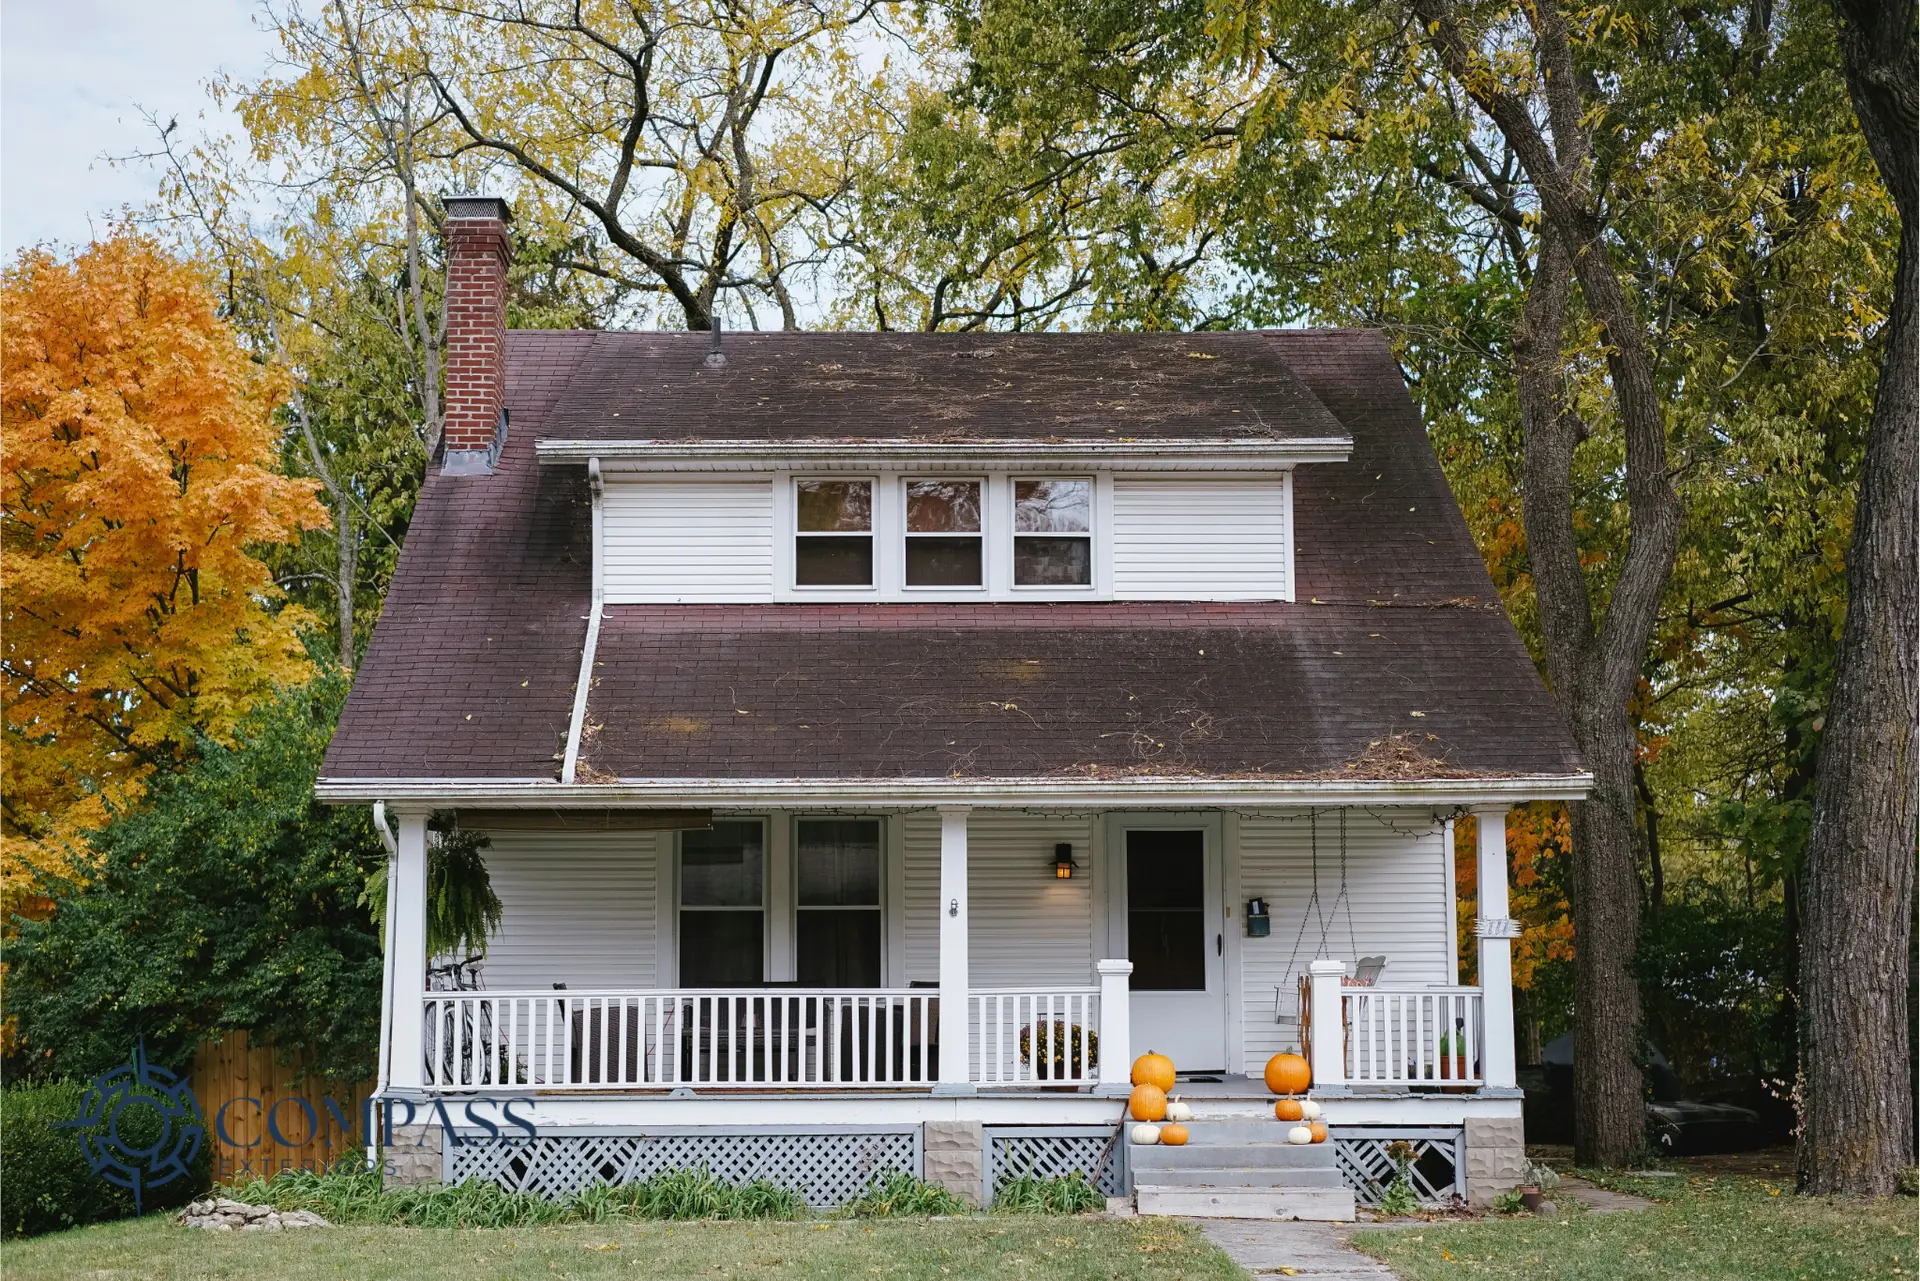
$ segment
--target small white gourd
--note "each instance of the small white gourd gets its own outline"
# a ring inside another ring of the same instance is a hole
[[[1132,1141],[1138,1145],[1152,1145],[1158,1143],[1160,1135],[1160,1126],[1153,1124],[1143,1123],[1133,1126],[1131,1133]]]
[[[1312,1131],[1307,1125],[1295,1125],[1288,1132],[1288,1143],[1298,1145],[1305,1145],[1312,1143]]]
[[[1177,1098],[1169,1102],[1167,1109],[1167,1121],[1179,1123],[1187,1123],[1193,1119],[1193,1111],[1190,1105]]]
[[[1301,1101],[1303,1119],[1310,1122],[1319,1119],[1323,1113],[1321,1106],[1312,1099],[1306,1099]]]

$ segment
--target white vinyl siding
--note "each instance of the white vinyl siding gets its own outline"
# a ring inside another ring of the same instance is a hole
[[[1121,476],[1113,481],[1112,522],[1113,594],[1117,599],[1199,600],[1271,600],[1292,598],[1286,481],[1282,478],[1189,480]]]
[[[648,832],[578,833],[513,831],[490,833],[491,846],[484,854],[492,885],[502,904],[502,926],[490,941],[483,974],[488,990],[550,990],[554,983],[566,983],[570,989],[647,988],[657,985],[657,885],[661,850],[671,850],[671,836]]]
[[[767,478],[607,483],[604,494],[604,582],[606,601],[613,604],[772,600],[774,577],[774,509],[772,481]]]
[[[1314,886],[1312,832],[1308,816],[1243,816],[1240,821],[1240,880],[1236,917],[1251,897],[1268,899],[1272,934],[1266,939],[1241,938],[1245,1062],[1252,1073],[1272,1054],[1294,1047],[1295,1031],[1274,1021],[1275,986],[1287,989],[1290,1012],[1292,984],[1321,951],[1321,912],[1326,913],[1326,956],[1352,963],[1360,955],[1385,955],[1382,984],[1423,986],[1450,982],[1452,871],[1444,866],[1443,824],[1424,811],[1352,811],[1347,814],[1346,898],[1341,900],[1340,816],[1337,811],[1321,812],[1318,821],[1318,880],[1320,911],[1302,927]]]
[[[1091,985],[1094,981],[1092,881],[1087,869],[1063,882],[1052,871],[1053,847],[1062,841],[1074,844],[1076,859],[1084,870],[1093,864],[1090,820],[1086,817],[974,812],[969,823],[970,985],[977,989]],[[936,981],[939,976],[939,816],[929,813],[914,813],[904,823],[906,966],[908,980]]]

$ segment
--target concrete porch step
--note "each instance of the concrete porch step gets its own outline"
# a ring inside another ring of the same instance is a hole
[[[1212,1189],[1135,1183],[1136,1208],[1139,1214],[1213,1218],[1288,1219],[1349,1222],[1355,1219],[1355,1202],[1351,1190],[1343,1188]]]
[[[1332,1142],[1308,1145],[1294,1145],[1283,1143],[1240,1143],[1184,1146],[1136,1145],[1130,1149],[1129,1156],[1135,1171],[1165,1168],[1216,1167],[1229,1165],[1293,1169],[1337,1169],[1337,1163]]]
[[[1270,1144],[1285,1144],[1287,1132],[1296,1123],[1278,1121],[1269,1114],[1264,1120],[1239,1118],[1217,1119],[1198,1117],[1186,1124],[1190,1136],[1188,1146],[1204,1146],[1251,1143]]]
[[[1227,1164],[1231,1158],[1223,1154],[1223,1163],[1217,1166],[1197,1167],[1171,1167],[1143,1170],[1136,1166],[1137,1181],[1148,1178],[1156,1186],[1200,1187],[1305,1188],[1321,1187],[1336,1188],[1344,1186],[1340,1172],[1332,1167],[1294,1168]]]

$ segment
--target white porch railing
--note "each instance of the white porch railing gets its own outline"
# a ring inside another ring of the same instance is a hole
[[[1479,987],[1339,987],[1344,1016],[1347,1082],[1359,1085],[1429,1085],[1464,1088],[1482,1085],[1482,996]]]
[[[1093,988],[1052,988],[1021,991],[975,991],[970,995],[968,1025],[973,1048],[970,1079],[982,1087],[1029,1086],[1088,1086],[1098,1081],[1100,991]]]
[[[938,992],[780,989],[427,993],[424,999],[425,1086],[442,1091],[512,1087],[591,1090],[614,1088],[861,1089],[928,1086],[938,1079]]]

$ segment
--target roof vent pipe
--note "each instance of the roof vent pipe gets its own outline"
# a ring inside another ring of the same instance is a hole
[[[716,312],[711,321],[711,334],[709,351],[705,359],[705,365],[710,368],[724,367],[727,363],[727,359],[722,348],[722,328],[720,316]]]

